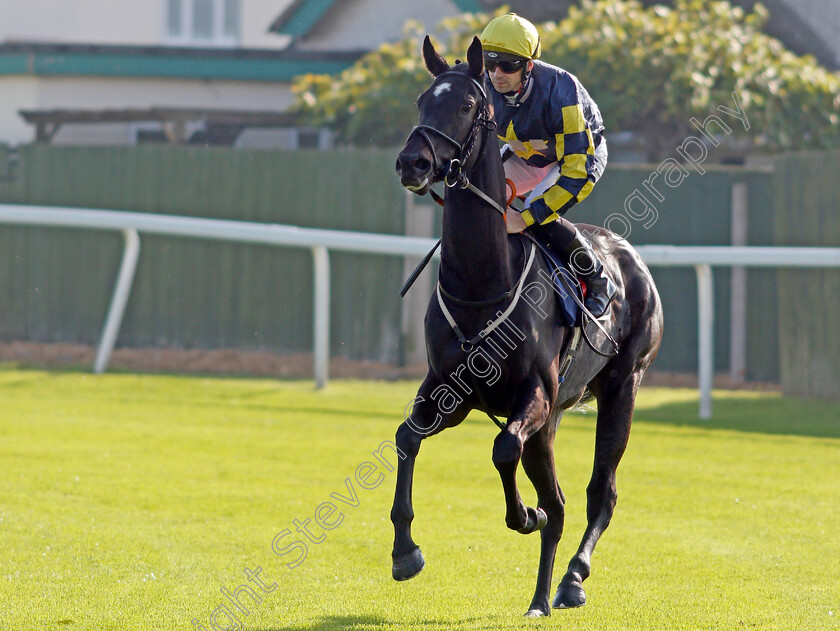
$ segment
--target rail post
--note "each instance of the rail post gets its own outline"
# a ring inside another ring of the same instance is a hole
[[[124,313],[130,294],[135,274],[140,251],[140,240],[137,230],[133,228],[122,229],[125,245],[113,295],[94,362],[94,373],[100,374],[105,371],[114,348]]]
[[[311,248],[314,266],[314,298],[313,331],[314,375],[316,388],[321,389],[327,386],[329,367],[330,272],[329,255],[327,248],[322,245]]]
[[[698,384],[700,392],[699,413],[699,418],[709,420],[712,416],[712,393],[714,362],[713,336],[714,318],[713,279],[710,264],[697,264],[695,268],[697,278],[698,300]]]

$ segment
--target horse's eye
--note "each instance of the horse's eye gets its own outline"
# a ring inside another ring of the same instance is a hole
[[[468,113],[473,107],[473,103],[471,102],[467,102],[462,106],[462,110],[464,113]]]

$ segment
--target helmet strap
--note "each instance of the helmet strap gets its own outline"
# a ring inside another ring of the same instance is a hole
[[[504,95],[509,106],[518,107],[527,99],[530,94],[532,86],[531,83],[531,72],[529,72],[526,65],[522,71],[522,76],[521,87],[517,91],[508,93]]]
[[[521,72],[521,87],[519,91],[521,94],[527,89],[528,81],[530,80],[531,72],[528,67],[531,62],[530,61],[524,65]]]

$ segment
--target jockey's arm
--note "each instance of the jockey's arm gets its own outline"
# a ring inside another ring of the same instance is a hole
[[[556,181],[541,195],[532,200],[529,206],[523,213],[523,218],[528,226],[537,223],[541,225],[555,220],[574,205],[587,197],[594,186],[595,146],[592,132],[584,116],[582,106],[578,103],[561,108],[562,130],[557,136],[559,174]],[[560,153],[562,141],[562,156]]]

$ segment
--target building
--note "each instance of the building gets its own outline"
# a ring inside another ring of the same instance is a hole
[[[337,72],[353,62],[355,55],[325,53],[309,57],[285,50],[289,39],[269,32],[267,27],[276,16],[279,3],[267,0],[161,0],[136,4],[125,0],[78,0],[70,4],[59,0],[29,0],[25,2],[4,2],[0,34],[0,141],[14,144],[30,142],[36,138],[61,143],[134,143],[166,137],[182,140],[208,136],[208,124],[201,112],[212,110],[222,122],[226,112],[264,113],[257,123],[274,124],[269,115],[285,111],[293,101],[289,84],[296,75],[304,71]],[[210,135],[246,128],[235,118],[227,122],[210,123]],[[29,112],[39,124],[28,123],[20,113]],[[286,135],[285,142],[294,144],[297,138]]]
[[[287,112],[294,100],[290,83],[301,73],[336,73],[349,66],[360,56],[384,42],[400,39],[406,20],[418,20],[431,32],[441,19],[458,13],[495,9],[503,0],[420,0],[414,3],[385,0],[157,0],[137,3],[126,0],[0,0],[0,143],[21,144],[37,140],[58,143],[127,143],[168,141],[287,147],[329,146],[329,135],[322,130],[298,129]],[[768,31],[797,53],[811,53],[826,66],[840,69],[840,3],[836,0],[764,0],[770,12]],[[562,19],[573,0],[546,3],[536,0],[508,0],[510,7],[536,20]],[[749,11],[757,0],[732,0]]]
[[[1,0],[3,19],[0,23],[0,42],[36,42],[58,44],[104,45],[141,47],[174,45],[195,47],[258,48],[282,49],[288,43],[268,32],[268,26],[290,0],[153,0],[146,2],[127,2],[123,0],[76,0],[69,2],[58,0]]]
[[[415,19],[432,24],[459,11],[481,9],[475,0],[433,0],[417,3],[394,3],[387,0],[360,0],[352,2],[283,0],[156,0],[140,3],[123,0],[28,0],[24,2],[0,0],[0,143],[21,144],[35,140],[77,144],[118,144],[166,140],[259,146],[327,146],[328,138],[322,131],[297,129],[286,112],[293,101],[290,82],[301,73],[336,73],[352,64],[360,55],[387,40],[400,38],[405,20]]]
[[[270,31],[290,39],[290,48],[309,51],[345,51],[372,50],[384,42],[399,40],[403,35],[403,30],[407,21],[412,20],[422,23],[428,32],[432,32],[439,21],[448,16],[462,13],[483,11],[486,7],[477,0],[423,0],[419,2],[394,2],[390,0],[357,0],[353,1],[319,0],[296,0],[270,25]]]

